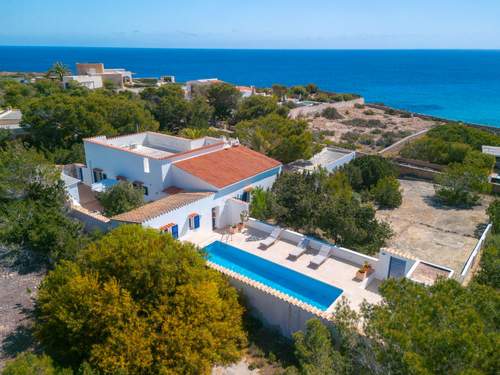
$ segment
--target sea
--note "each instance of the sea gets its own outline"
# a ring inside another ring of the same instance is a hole
[[[135,77],[158,77],[164,75],[174,75],[178,82],[194,79],[215,77],[234,84],[268,87],[275,83],[294,85],[313,83],[328,91],[359,93],[369,102],[383,103],[390,106],[411,111],[464,122],[500,127],[500,50],[274,50],[112,48],[68,47],[22,47],[0,46],[0,71],[46,71],[55,61],[61,61],[74,70],[76,62],[103,62],[106,67],[125,68],[135,73]]]

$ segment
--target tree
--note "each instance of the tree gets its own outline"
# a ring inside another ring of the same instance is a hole
[[[306,98],[308,95],[308,93],[305,87],[303,86],[294,86],[289,89],[289,95],[295,98],[297,98],[301,100]]]
[[[334,120],[343,119],[343,116],[339,113],[335,107],[327,107],[329,108],[325,108],[321,113],[322,116],[330,120]]]
[[[402,195],[399,181],[395,177],[391,176],[387,176],[379,180],[376,185],[372,189],[372,193],[376,202],[380,207],[385,208],[395,208],[400,206],[402,202]]]
[[[210,124],[211,119],[213,118],[214,110],[208,103],[205,97],[201,96],[197,96],[191,100],[190,105],[189,111],[188,122],[189,127],[194,128],[208,128]]]
[[[31,99],[26,105],[23,111],[22,125],[30,135],[30,142],[39,149],[52,151],[58,148],[70,148],[77,143],[81,143],[83,138],[99,135],[111,136],[149,130],[158,130],[158,124],[144,107],[141,101],[129,98],[125,95],[117,94],[108,94],[98,91],[94,91],[81,96],[74,96],[69,93],[62,93],[49,96]]]
[[[487,213],[491,222],[493,226],[493,232],[497,234],[500,234],[500,200],[496,198],[493,202],[492,201],[488,207],[487,212]]]
[[[496,234],[497,235],[490,236],[487,240],[483,250],[480,262],[480,268],[478,272],[474,277],[474,281],[480,284],[489,286],[498,289],[500,289],[500,268],[500,235]]]
[[[209,103],[214,109],[214,117],[219,120],[226,120],[230,118],[236,109],[241,96],[240,92],[232,85],[225,83],[215,83],[211,84],[207,91],[207,98]]]
[[[313,83],[308,83],[305,88],[309,94],[313,94],[317,93],[319,89],[317,85]]]
[[[147,88],[141,93],[141,97],[148,102],[148,107],[154,115],[156,119],[160,124],[160,129],[162,130],[177,131],[182,128],[187,126],[189,120],[190,110],[190,106],[188,102],[184,97],[184,94],[181,87],[177,85],[164,85],[158,88]]]
[[[305,333],[299,331],[293,335],[294,340],[295,352],[299,365],[300,373],[306,375],[326,375],[331,374],[333,375],[346,373],[346,367],[345,360],[339,352],[334,349],[333,342],[330,332],[327,327],[322,324],[318,319],[312,319],[306,322],[306,329]]]
[[[54,261],[61,259],[74,257],[80,248],[86,244],[88,238],[84,235],[82,225],[77,221],[67,217],[66,198],[66,193],[60,177],[60,171],[51,165],[39,154],[32,150],[26,150],[19,144],[13,144],[0,151],[0,240],[5,243],[10,243],[24,246],[44,256],[49,260]]]
[[[357,191],[365,189],[370,189],[377,184],[380,179],[391,176],[396,176],[396,170],[389,160],[377,155],[367,155],[355,159],[347,165],[344,169],[348,176],[352,187]]]
[[[279,84],[273,84],[272,87],[272,91],[273,95],[277,97],[279,101],[283,101],[285,98],[288,92],[288,88],[286,86]]]
[[[64,76],[71,74],[71,72],[69,68],[61,62],[57,62],[52,65],[52,67],[48,70],[47,75],[49,77],[54,77],[58,79],[58,80],[62,82]]]
[[[258,187],[252,191],[251,196],[250,213],[251,217],[255,218],[259,220],[265,220],[271,217],[272,213],[272,200],[273,196],[271,192]]]
[[[438,126],[430,129],[427,135],[432,138],[448,142],[455,142],[469,145],[469,146],[480,152],[483,145],[500,146],[500,137],[492,132],[482,129],[477,127],[454,123],[449,123],[444,125]]]
[[[383,298],[383,303],[375,305],[365,305],[363,312],[365,321],[364,331],[373,344],[378,361],[384,364],[392,374],[494,374],[498,369],[498,310],[500,306],[500,294],[492,288],[476,285],[466,288],[451,279],[437,281],[434,285],[429,287],[404,279],[399,280],[389,279],[382,284],[379,290]]]
[[[278,104],[277,100],[273,97],[263,96],[258,95],[254,95],[242,100],[235,115],[235,122],[238,122],[246,120],[251,120],[268,115],[274,113],[279,113],[281,107]],[[284,116],[285,118],[288,111],[286,107],[282,107],[286,109]]]
[[[436,176],[435,180],[437,184],[435,187],[436,198],[447,205],[456,206],[464,206],[469,207],[477,204],[480,199],[479,193],[487,193],[491,188],[488,179],[488,174],[483,170],[479,169],[472,165],[455,163],[448,166],[444,172]]]
[[[25,84],[12,80],[2,80],[0,83],[0,107],[4,107],[21,108],[25,101],[36,94],[36,92],[32,86]]]
[[[240,122],[236,125],[235,130],[236,135],[242,143],[255,150],[286,163],[300,159],[309,159],[312,155],[313,148],[312,135],[308,128],[307,122],[299,120],[292,120],[281,116],[277,114],[272,114],[253,120]]]
[[[170,235],[136,225],[122,225],[83,250],[74,261],[61,262],[44,280],[38,293],[35,333],[48,353],[56,360],[64,364],[78,366],[83,360],[104,373],[167,373],[208,374],[214,364],[225,364],[239,359],[245,338],[242,328],[242,308],[239,304],[237,293],[219,273],[206,267],[204,258],[193,245],[174,240]]]
[[[3,375],[72,375],[73,371],[70,369],[60,369],[55,366],[51,358],[46,355],[38,356],[34,354],[25,352],[17,356],[15,359],[8,362],[2,372]]]
[[[119,183],[98,194],[98,199],[104,208],[104,214],[109,217],[129,211],[144,204],[144,192],[142,188],[135,187],[132,183],[125,181],[120,181]]]

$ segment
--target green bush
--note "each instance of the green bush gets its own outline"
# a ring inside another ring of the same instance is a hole
[[[474,281],[480,284],[490,286],[499,290],[500,286],[500,235],[496,234],[489,237],[482,252],[480,263],[480,268],[478,272],[474,277]]]
[[[368,116],[369,116],[375,115],[375,112],[373,110],[370,109],[366,110],[362,113]]]
[[[329,108],[325,108],[321,113],[322,116],[330,120],[335,120],[342,119],[343,117],[338,111],[336,108],[332,107],[327,107]]]
[[[51,358],[46,355],[37,356],[37,355],[30,353],[22,353],[13,360],[8,362],[3,370],[2,375],[72,375],[73,371],[70,369],[60,369],[55,366]]]
[[[427,133],[430,138],[439,139],[448,142],[456,142],[466,144],[470,146],[476,150],[481,151],[482,145],[500,146],[500,136],[488,131],[476,127],[453,123],[443,125],[433,128]]]
[[[402,202],[402,195],[399,182],[396,178],[392,176],[388,176],[383,178],[379,180],[372,190],[372,194],[377,204],[382,208],[388,208],[392,209],[400,206]]]
[[[383,157],[375,155],[367,155],[355,159],[347,165],[344,169],[354,190],[359,191],[366,189],[370,189],[378,183],[378,181],[386,177],[394,177],[397,175],[396,170],[392,163]]]
[[[104,208],[104,214],[109,217],[129,211],[144,204],[144,192],[142,188],[135,187],[131,182],[121,181],[119,183],[98,194],[98,199]]]
[[[492,227],[494,233],[500,234],[500,201],[499,199],[495,199],[489,206],[487,210],[487,213],[491,222],[493,226],[493,229]]]
[[[447,167],[445,171],[437,176],[435,180],[439,184],[435,186],[436,196],[442,203],[452,206],[463,206],[468,207],[477,205],[480,199],[479,193],[488,193],[491,189],[488,179],[488,174],[483,170],[478,169],[472,165],[454,163]]]

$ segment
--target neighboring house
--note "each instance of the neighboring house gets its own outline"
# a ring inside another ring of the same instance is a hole
[[[495,184],[500,184],[500,176],[497,172],[500,167],[500,147],[483,145],[482,148],[482,153],[483,153],[494,156],[495,158],[495,166],[494,171],[490,174],[489,178],[490,182],[491,182]]]
[[[333,147],[325,147],[325,148],[308,160],[298,160],[288,164],[285,167],[286,170],[295,171],[312,171],[320,167],[325,169],[330,172],[350,162],[356,157],[356,151]]]
[[[69,82],[77,82],[81,85],[91,90],[101,88],[103,87],[102,77],[99,75],[91,76],[93,75],[76,75],[72,76],[63,76],[63,84],[66,89],[68,86]]]
[[[11,132],[14,136],[23,133],[24,131],[20,124],[22,119],[22,114],[20,110],[15,109],[11,109],[1,110],[0,108],[0,130],[7,130]]]
[[[253,95],[255,95],[256,91],[254,86],[236,86],[236,89],[241,93],[242,97],[243,98],[247,98]]]
[[[102,86],[105,80],[108,80],[112,82],[120,88],[123,88],[126,83],[132,83],[132,74],[131,72],[121,68],[114,68],[110,69],[104,68],[104,64],[100,63],[76,63],[77,76],[67,76],[72,77],[79,82],[85,85],[85,83],[91,84],[92,80],[89,78],[86,79],[82,77],[100,77],[101,85]],[[96,87],[99,80],[93,82]]]
[[[102,191],[122,180],[127,180],[144,190],[144,198],[148,203],[141,207],[112,218],[112,224],[135,223],[167,231],[180,238],[192,231],[210,231],[240,222],[242,213],[248,212],[248,204],[253,187],[270,188],[281,170],[281,163],[266,156],[240,145],[238,141],[207,137],[192,140],[153,132],[145,132],[130,135],[110,138],[99,136],[83,140],[87,165],[76,167],[72,174],[81,180],[94,191]]]
[[[195,95],[197,91],[202,90],[213,84],[219,83],[223,83],[223,81],[222,81],[217,78],[209,78],[207,79],[202,79],[187,81],[184,88],[185,92],[186,99],[192,99],[194,95]]]

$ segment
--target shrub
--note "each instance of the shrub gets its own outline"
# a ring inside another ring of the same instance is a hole
[[[250,214],[253,217],[259,220],[265,220],[271,217],[272,213],[272,194],[268,191],[264,190],[261,188],[257,188],[252,191],[251,195]]]
[[[374,137],[367,134],[361,134],[358,141],[360,144],[367,145],[373,145],[375,142],[373,138]]]
[[[321,113],[322,116],[330,120],[335,120],[342,119],[343,117],[338,111],[336,108],[332,107],[327,107],[329,108],[325,108]]]
[[[137,225],[122,225],[92,244],[81,252],[75,261],[63,262],[47,275],[39,290],[37,302],[37,316],[35,334],[48,354],[60,363],[76,367],[85,361],[103,373],[116,374],[208,374],[214,364],[226,364],[241,358],[241,348],[246,341],[242,326],[242,308],[239,304],[237,293],[222,275],[206,267],[204,258],[193,245],[175,240],[169,235]]]
[[[364,189],[370,189],[378,183],[378,181],[385,177],[396,176],[396,170],[389,160],[377,155],[367,155],[355,159],[347,165],[344,169],[346,172],[351,185],[356,191],[360,191]]]
[[[384,113],[388,115],[396,115],[397,113],[397,111],[391,108],[389,108],[385,110]]]
[[[356,109],[364,109],[365,107],[365,105],[359,103],[355,103],[354,106]]]
[[[453,123],[438,126],[429,130],[428,135],[429,137],[448,142],[456,142],[466,144],[479,151],[481,151],[482,145],[500,146],[500,136],[497,135],[485,130],[476,127]]]
[[[497,235],[490,236],[487,241],[483,250],[480,262],[480,268],[474,279],[477,283],[490,286],[499,290],[500,286],[500,235],[496,234]]]
[[[500,234],[500,201],[499,199],[495,199],[489,206],[487,210],[487,213],[491,222],[493,226],[493,232],[496,233]]]
[[[378,205],[382,208],[388,208],[392,209],[400,206],[402,202],[402,195],[399,182],[396,178],[392,176],[388,176],[383,178],[379,180],[372,190],[373,197]]]
[[[462,206],[469,207],[478,204],[480,197],[477,193],[485,193],[489,192],[491,188],[488,179],[488,174],[483,171],[478,169],[472,165],[454,163],[447,167],[445,171],[436,177],[437,186],[435,186],[436,196],[440,201],[447,205],[456,206]]]
[[[2,372],[3,375],[72,375],[73,371],[70,369],[60,369],[55,366],[51,358],[46,355],[38,356],[34,354],[25,352],[17,356],[15,359],[8,362]]]
[[[104,209],[104,214],[107,216],[114,216],[131,210],[144,204],[144,193],[143,189],[136,187],[131,183],[126,181],[120,181],[119,183],[98,194],[98,198]]]
[[[359,133],[358,133],[350,131],[349,132],[342,134],[341,139],[342,140],[349,143],[355,143],[359,138]]]
[[[367,111],[366,109],[363,113],[368,116],[376,115],[375,114],[375,112],[373,110],[369,109]]]

